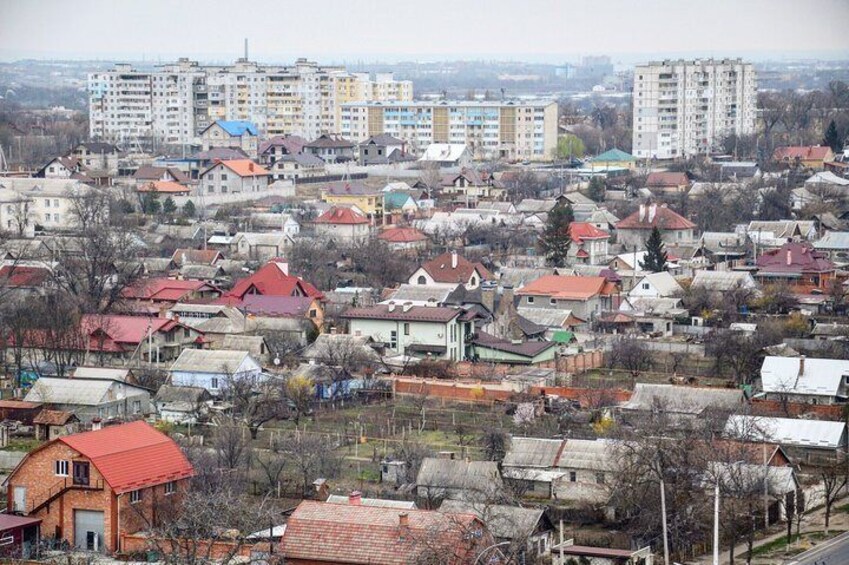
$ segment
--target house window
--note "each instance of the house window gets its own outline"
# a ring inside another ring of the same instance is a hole
[[[550,304],[552,305],[556,305],[557,302],[555,298],[550,298]]]
[[[190,338],[191,334],[191,332],[190,328],[184,328],[184,337],[186,338]]]
[[[134,400],[132,405],[133,413],[138,415],[141,411],[141,401],[139,400]]]
[[[529,304],[533,304],[534,302],[534,297],[530,296],[528,296],[527,299],[527,303]]]
[[[397,348],[398,344],[398,334],[396,330],[392,330],[390,333],[390,348],[394,349]]]
[[[569,474],[569,481],[572,482],[576,482],[577,477],[575,471],[570,471]]]
[[[417,280],[417,284],[422,285],[426,285],[427,283],[426,278],[424,275],[420,275]]]
[[[175,341],[175,337],[174,332],[168,332],[165,337],[165,341],[168,343],[172,343]]]
[[[68,474],[69,468],[69,464],[67,460],[56,460],[55,463],[55,474],[58,476],[62,476],[67,477],[69,473]]]
[[[130,492],[130,503],[133,504],[140,502],[142,498],[142,491],[140,490],[135,490]]]
[[[597,484],[605,484],[605,478],[604,473],[596,473],[596,480]]]
[[[219,379],[216,377],[212,377],[211,380],[210,384],[210,388],[215,390],[219,389]]]
[[[311,309],[309,312],[309,317],[311,318],[315,318],[317,315],[317,310],[315,309]]]
[[[648,290],[650,288],[650,284],[648,283],[642,283],[642,289],[644,290]]]
[[[409,336],[410,334],[410,324],[408,323],[404,323],[404,334],[405,336]]]
[[[176,489],[175,490],[175,485],[174,481],[171,481],[164,484],[164,491],[165,495],[170,495],[174,493]]]

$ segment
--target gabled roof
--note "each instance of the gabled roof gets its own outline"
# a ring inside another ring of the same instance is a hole
[[[178,358],[174,361],[169,370],[173,372],[197,372],[226,373],[235,374],[245,361],[251,359],[249,352],[245,350],[207,349],[184,349]]]
[[[453,162],[460,159],[468,150],[465,144],[430,143],[419,159],[421,161]]]
[[[651,188],[660,187],[672,187],[685,186],[689,184],[689,179],[685,172],[653,172],[648,175],[645,185]]]
[[[193,292],[214,290],[216,289],[204,281],[190,280],[181,280],[162,278],[150,278],[139,281],[133,285],[124,289],[121,295],[125,298],[132,299],[162,301],[178,301]]]
[[[168,330],[181,324],[172,319],[144,316],[114,315],[96,315],[91,314],[82,316],[81,327],[85,335],[91,336],[90,348],[97,350],[103,348],[110,349],[110,342],[119,345],[135,345],[146,339],[149,333],[155,333]],[[109,338],[104,341],[94,336],[101,332]]]
[[[223,166],[230,170],[234,173],[241,177],[252,177],[269,176],[270,172],[250,159],[237,159],[233,160],[222,160],[214,164],[200,174],[203,176],[209,171],[219,165]]]
[[[360,214],[349,208],[339,207],[331,207],[314,220],[315,224],[355,225],[369,224],[369,220]]]
[[[529,467],[545,469],[555,467],[559,458],[563,445],[563,440],[519,437],[513,437],[510,441],[510,445],[502,462],[503,466]]]
[[[62,426],[73,421],[78,421],[78,419],[74,413],[69,411],[43,409],[33,420],[33,424],[39,425],[56,426]]]
[[[587,300],[599,295],[610,295],[616,288],[603,277],[593,277],[546,275],[526,285],[515,293],[519,295],[528,296],[542,295],[557,299],[572,300]]]
[[[240,137],[246,134],[254,136],[258,136],[258,131],[255,125],[251,121],[237,120],[228,121],[226,120],[217,120],[213,125],[217,125],[223,129],[226,133],[232,137]],[[212,125],[209,125],[201,134],[205,133]]]
[[[97,153],[117,153],[121,150],[116,146],[112,144],[104,142],[82,142],[77,147],[85,148],[92,152]]]
[[[52,275],[51,270],[45,267],[10,265],[5,265],[0,268],[0,286],[4,287],[19,288],[33,288],[42,286],[49,280]]]
[[[666,412],[675,414],[698,415],[709,408],[738,409],[744,400],[743,390],[737,389],[731,389],[700,387],[690,387],[665,384],[637,383],[633,394],[628,402],[621,406],[621,410],[651,411],[661,407]]]
[[[757,286],[750,273],[742,271],[709,271],[701,269],[696,271],[695,277],[691,283],[691,288],[704,288],[714,291],[729,291],[738,288],[742,288],[753,289]]]
[[[592,159],[593,163],[602,162],[611,162],[632,161],[636,161],[636,158],[632,155],[621,150],[615,148],[604,152]]]
[[[728,418],[725,429],[726,436],[750,441],[768,441],[789,446],[831,449],[836,449],[844,445],[845,441],[846,427],[846,422],[839,422],[741,415],[733,415]]]
[[[301,154],[304,146],[309,142],[305,138],[295,135],[289,135],[287,136],[276,136],[261,143],[259,149],[259,154],[263,154],[273,147],[280,147],[285,149],[288,154],[293,155]]]
[[[696,227],[694,223],[681,216],[665,205],[651,204],[647,206],[641,205],[639,210],[630,215],[616,224],[616,229],[643,229],[650,230],[656,227],[660,230],[681,230],[692,229]]]
[[[421,268],[427,272],[435,282],[442,283],[467,283],[476,270],[481,280],[487,280],[493,277],[486,268],[480,263],[472,263],[459,254],[456,255],[456,267],[452,267],[452,252],[446,252],[422,264]]]
[[[391,243],[410,243],[428,240],[427,236],[419,230],[414,228],[404,228],[399,227],[395,228],[390,228],[381,232],[377,237],[382,240]]]
[[[784,146],[776,148],[773,155],[773,160],[792,160],[796,159],[805,160],[824,160],[834,155],[831,148],[827,146],[813,145],[815,146]]]
[[[164,176],[168,176],[175,181],[182,184],[188,183],[191,180],[183,172],[176,168],[172,167],[161,167],[145,165],[138,168],[136,172],[132,175],[135,180],[147,180],[154,181],[161,180]]]
[[[569,226],[569,234],[573,242],[580,244],[587,239],[606,239],[610,237],[610,234],[598,228],[592,224],[587,222],[572,222]]]
[[[170,438],[143,421],[119,425],[106,427],[100,430],[65,436],[55,440],[67,445],[89,459],[112,489],[118,494],[194,476],[193,467],[177,444]]]
[[[469,461],[461,459],[448,459],[430,457],[423,459],[416,481],[417,486],[460,490],[469,491],[473,499],[475,494],[496,495],[502,486],[502,482],[497,463],[493,461]]]
[[[470,513],[479,517],[496,539],[503,540],[509,539],[524,542],[540,528],[545,512],[544,508],[526,508],[517,506],[494,504],[476,504],[472,502],[453,500],[446,500],[439,506],[439,512],[446,513]]]
[[[324,296],[314,286],[298,277],[286,274],[283,269],[282,264],[273,260],[267,263],[252,275],[239,281],[227,295],[229,297],[243,298],[246,294],[252,293],[265,295],[292,296],[304,295],[320,299]]]
[[[816,358],[782,357],[768,356],[764,358],[761,370],[762,391],[769,393],[792,394],[833,397],[839,394],[842,382],[849,373],[849,360]]]
[[[248,294],[243,297],[241,303],[236,306],[247,314],[254,315],[272,317],[305,317],[308,313],[310,308],[316,301],[316,297],[254,295]]]
[[[140,393],[145,392],[142,388],[112,380],[98,379],[74,379],[54,377],[40,377],[33,385],[24,399],[33,402],[42,402],[57,405],[82,406],[98,406],[104,402],[114,400],[119,391],[130,389]]]
[[[788,242],[777,249],[769,250],[759,256],[756,262],[759,274],[792,275],[806,273],[825,273],[835,271],[835,266],[824,253],[816,250],[809,242]]]
[[[314,140],[306,144],[305,147],[310,148],[354,148],[354,143],[340,136],[334,136],[327,134],[323,134]]]
[[[366,145],[378,145],[382,146],[393,145],[402,145],[406,142],[389,134],[383,133],[371,136],[358,144],[361,146]]]
[[[142,185],[137,188],[137,192],[153,192],[167,194],[182,194],[191,192],[190,188],[174,181],[155,181]]]
[[[508,340],[500,338],[482,331],[478,331],[475,335],[471,342],[475,346],[501,351],[532,359],[538,355],[550,349],[557,347],[558,343],[546,341],[524,341],[518,344]]]
[[[178,248],[172,255],[171,260],[175,265],[180,266],[188,264],[212,265],[223,257],[220,251],[212,249],[194,249]]]
[[[419,555],[430,546],[447,552],[441,555],[447,565],[459,565],[472,562],[473,558],[466,549],[470,532],[483,529],[479,519],[471,514],[446,514],[435,511],[417,510],[403,510],[361,505],[345,505],[314,501],[302,501],[287,522],[281,541],[281,552],[285,559],[329,563],[404,565],[415,563]],[[400,528],[400,513],[405,515],[407,522],[406,531]],[[421,542],[427,538],[427,545]]]
[[[657,290],[660,297],[670,297],[683,292],[683,288],[668,271],[655,272],[642,277],[635,287],[638,289],[643,282],[647,282]]]

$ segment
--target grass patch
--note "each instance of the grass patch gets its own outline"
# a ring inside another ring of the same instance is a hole
[[[28,452],[39,446],[42,442],[33,438],[10,438],[7,446],[4,450],[11,451],[19,451]]]
[[[755,548],[753,551],[753,557],[764,556],[778,553],[797,554],[810,548],[810,543],[806,544],[805,541],[817,543],[844,533],[844,531],[831,529],[827,537],[824,531],[807,532],[800,535],[792,534],[789,549],[786,535]],[[801,538],[802,542],[797,546],[793,547]]]

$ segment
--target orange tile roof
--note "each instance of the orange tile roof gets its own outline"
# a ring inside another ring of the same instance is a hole
[[[314,501],[302,501],[288,520],[281,542],[281,552],[287,560],[306,560],[311,562],[400,565],[415,562],[421,552],[438,548],[442,552],[440,562],[451,565],[472,562],[476,544],[489,545],[491,540],[479,519],[471,514],[449,513],[421,510],[404,510],[356,505],[343,505]],[[408,523],[406,532],[400,526],[400,514],[406,514]],[[483,534],[469,538],[469,530],[479,530]]]
[[[240,159],[236,160],[223,160],[218,163],[226,167],[241,177],[260,176],[266,176],[270,175],[269,171],[249,159]]]
[[[154,192],[172,194],[182,194],[190,192],[190,188],[173,181],[158,181],[140,186],[137,190],[139,192]]]
[[[546,275],[526,285],[515,293],[518,295],[547,296],[558,299],[575,300],[587,300],[599,295],[611,295],[615,290],[615,285],[609,282],[603,277],[563,276],[557,275]]]
[[[580,243],[585,239],[602,239],[609,238],[610,234],[598,228],[593,224],[586,222],[572,222],[569,226],[569,233],[573,242]]]
[[[107,427],[99,430],[66,436],[57,440],[67,445],[89,459],[102,475],[107,484],[118,494],[194,476],[193,467],[177,444],[170,438],[143,421]]]
[[[384,231],[378,235],[379,239],[392,243],[408,243],[427,240],[427,236],[420,231],[414,228],[391,228]]]
[[[458,254],[456,267],[452,267],[452,252],[446,252],[422,264],[421,268],[425,270],[436,283],[459,283],[466,284],[469,280],[476,269],[482,280],[488,280],[493,278],[487,269],[480,263],[472,263],[464,257]]]
[[[645,229],[650,230],[656,227],[660,230],[682,230],[696,228],[695,224],[672,210],[665,205],[660,205],[653,204],[645,206],[641,206],[641,209],[630,215],[616,224],[616,229]]]
[[[829,153],[831,152],[831,148],[827,146],[783,146],[775,149],[773,157],[776,160],[792,159],[809,160],[823,160],[829,157]]]

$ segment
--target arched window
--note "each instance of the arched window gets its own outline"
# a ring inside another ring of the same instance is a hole
[[[477,278],[474,276],[471,277],[470,282],[471,286],[476,286],[477,284]]]
[[[420,275],[417,280],[417,284],[422,285],[426,285],[426,278],[424,275]]]

